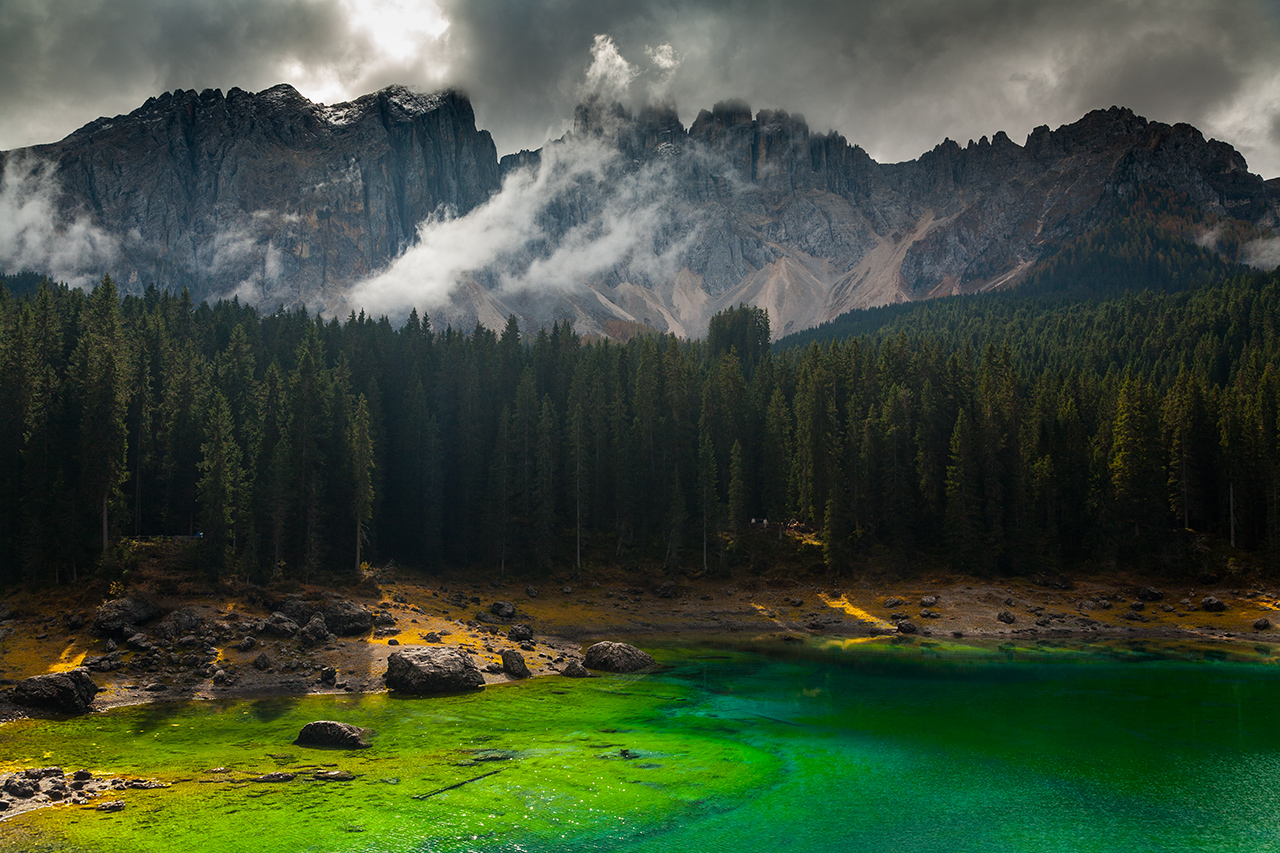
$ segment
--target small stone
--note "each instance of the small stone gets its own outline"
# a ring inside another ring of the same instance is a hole
[[[253,667],[261,671],[269,670],[272,667],[273,663],[270,657],[265,652],[261,652],[253,661]]]
[[[939,602],[939,597],[936,595],[927,595],[921,598],[920,603],[920,607],[931,608],[937,606]]]
[[[999,612],[996,616],[997,620],[1005,624],[1012,624],[1016,622],[1016,618],[1014,614],[1008,610],[1004,610]]]
[[[1221,612],[1227,609],[1226,603],[1213,596],[1205,596],[1201,601],[1201,606],[1205,611],[1212,612]]]
[[[896,626],[898,633],[906,635],[911,635],[919,633],[919,627],[909,620],[903,620],[898,622]]]
[[[288,772],[273,772],[252,778],[252,781],[263,783],[279,783],[290,782],[296,778],[296,774]]]
[[[515,606],[508,602],[499,601],[491,604],[489,609],[490,613],[501,618],[514,618],[516,611]]]
[[[387,645],[392,646],[397,646],[401,645],[400,641],[396,638],[392,638],[387,641]]]
[[[559,671],[562,676],[573,678],[584,678],[593,677],[591,673],[577,660],[571,660]]]
[[[1271,628],[1272,624],[1269,619],[1265,617],[1260,617],[1253,624],[1254,631],[1265,631]]]
[[[121,800],[114,800],[100,803],[95,806],[95,810],[102,812],[117,812],[122,811],[125,807],[125,802]]]

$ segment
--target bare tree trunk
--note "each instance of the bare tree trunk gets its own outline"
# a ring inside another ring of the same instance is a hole
[[[101,527],[102,551],[102,561],[105,566],[108,562],[108,492],[104,492],[102,500]]]

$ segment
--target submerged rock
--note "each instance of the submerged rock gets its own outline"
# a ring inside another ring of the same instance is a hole
[[[651,656],[639,649],[626,643],[606,641],[595,644],[586,650],[584,662],[585,668],[621,673],[631,672],[655,666],[656,662]]]
[[[350,724],[326,720],[310,722],[302,728],[294,743],[300,746],[352,749],[366,748],[371,745],[364,740],[365,730]]]
[[[30,677],[18,683],[13,692],[13,701],[20,705],[73,714],[84,713],[100,689],[93,681],[86,668],[81,667],[70,671]]]
[[[398,692],[418,695],[469,690],[484,687],[484,679],[473,659],[465,653],[455,648],[406,647],[403,651],[397,651],[390,654],[384,680],[389,688]]]

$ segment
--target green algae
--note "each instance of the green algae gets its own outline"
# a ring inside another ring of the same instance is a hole
[[[705,644],[684,641],[653,650],[664,667],[656,674],[575,681],[543,678],[464,696],[409,700],[379,695],[148,706],[58,722],[24,722],[0,727],[4,753],[27,766],[52,764],[165,779],[175,785],[164,791],[125,791],[126,810],[113,815],[62,807],[0,823],[0,850],[171,851],[191,846],[222,851],[648,851],[849,850],[986,851],[1279,850],[1280,790],[1269,781],[1280,761],[1280,680],[1276,666],[1206,655],[1190,663],[1185,649],[1087,647],[929,642],[839,645],[720,640]],[[372,749],[353,752],[302,749],[289,743],[305,721],[340,719],[372,730]],[[357,775],[353,782],[310,781],[316,769],[345,769]],[[244,780],[277,769],[299,774],[293,782],[272,784]]]

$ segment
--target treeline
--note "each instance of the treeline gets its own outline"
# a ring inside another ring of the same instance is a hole
[[[119,536],[200,535],[205,571],[259,580],[354,572],[362,559],[431,569],[445,565],[530,574],[605,559],[652,570],[727,570],[754,560],[751,519],[798,520],[818,531],[830,572],[854,571],[865,561],[939,559],[981,573],[1031,572],[1115,559],[1173,573],[1188,568],[1187,529],[1223,539],[1276,565],[1280,549],[1280,448],[1277,444],[1279,277],[1254,275],[1178,294],[1144,292],[1106,301],[956,299],[923,305],[874,335],[771,352],[765,313],[744,306],[715,317],[705,343],[642,335],[625,343],[584,341],[565,324],[522,336],[513,319],[504,330],[434,331],[414,313],[399,327],[363,316],[326,320],[293,310],[263,316],[234,301],[208,305],[156,290],[121,299],[108,278],[90,294],[46,283],[22,298],[0,290],[0,551],[6,581],[54,582],[97,563]]]

